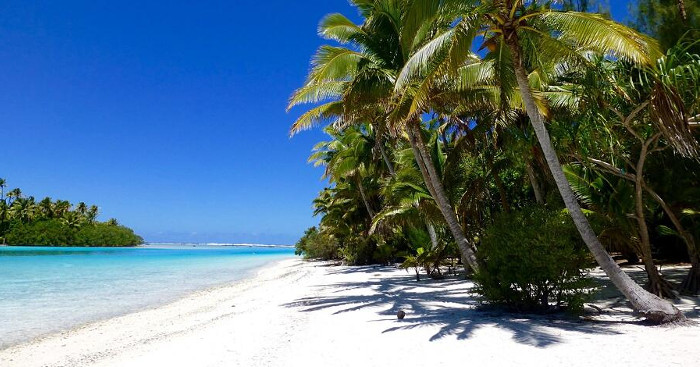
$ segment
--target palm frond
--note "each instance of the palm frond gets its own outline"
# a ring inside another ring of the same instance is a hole
[[[590,13],[574,12],[546,11],[536,17],[547,25],[546,32],[553,31],[556,38],[582,49],[588,49],[611,54],[616,57],[628,60],[637,64],[650,65],[662,55],[657,42],[653,39],[605,17],[599,14]]]

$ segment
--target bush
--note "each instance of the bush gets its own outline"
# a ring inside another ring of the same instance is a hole
[[[70,246],[73,240],[73,235],[74,231],[62,221],[58,219],[51,219],[47,220],[43,220],[30,223],[13,222],[5,236],[8,244],[13,245],[55,246]]]
[[[574,225],[568,214],[560,210],[549,210],[539,207],[531,207],[497,217],[494,223],[487,229],[478,253],[482,266],[475,276],[476,290],[489,303],[503,305],[513,310],[529,312],[538,312],[564,308],[573,312],[581,312],[583,303],[593,287],[593,282],[585,277],[583,269],[590,266],[591,258]]]
[[[119,225],[112,225],[105,223],[96,223],[94,224],[81,226],[75,234],[73,244],[75,246],[103,246],[107,247],[118,246],[136,246],[143,243],[143,239],[135,234],[132,229]]]
[[[305,231],[304,236],[295,244],[295,255],[302,255],[308,259],[331,260],[338,259],[340,255],[338,243],[332,236],[319,232],[316,227],[311,227]]]

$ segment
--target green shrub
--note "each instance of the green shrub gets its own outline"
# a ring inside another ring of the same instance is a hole
[[[475,276],[476,290],[488,303],[503,305],[515,311],[537,312],[564,308],[573,312],[581,311],[586,297],[593,287],[593,282],[585,276],[584,269],[590,266],[591,258],[574,225],[568,214],[560,210],[549,210],[539,207],[531,207],[497,217],[493,224],[487,229],[478,253],[482,266]]]
[[[96,223],[94,224],[81,226],[76,233],[73,242],[74,246],[102,246],[106,247],[119,246],[135,246],[143,243],[143,239],[135,234],[132,229],[119,225],[113,225],[105,223]]]
[[[47,219],[28,223],[14,222],[6,234],[7,243],[11,245],[52,246],[76,246],[91,247],[104,246],[108,247],[125,246],[135,246],[143,243],[143,239],[137,235],[130,229],[123,226],[104,223],[84,224],[78,227],[72,226],[59,219]]]
[[[67,225],[60,219],[48,219],[29,223],[13,222],[5,236],[8,244],[13,245],[57,246],[70,246],[73,241],[74,230]]]
[[[338,259],[340,256],[338,243],[332,236],[319,232],[316,227],[311,227],[305,231],[304,236],[295,244],[295,255],[304,255],[304,258],[310,259],[331,260]]]
[[[375,256],[377,248],[377,244],[375,239],[371,237],[367,238],[363,236],[355,235],[350,235],[345,237],[341,248],[341,252],[344,262],[348,265],[366,265],[376,263]]]

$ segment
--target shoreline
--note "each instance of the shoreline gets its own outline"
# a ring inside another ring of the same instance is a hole
[[[392,267],[365,266],[361,267],[330,266],[321,262],[308,262],[294,258],[277,261],[258,270],[254,277],[231,284],[199,291],[169,304],[93,323],[0,350],[0,364],[4,367],[60,366],[89,367],[148,366],[253,366],[324,365],[345,366],[368,365],[452,365],[468,361],[496,365],[557,365],[584,366],[615,361],[615,365],[695,365],[699,359],[692,352],[700,336],[700,326],[678,327],[651,327],[641,325],[611,298],[603,299],[614,313],[595,322],[568,319],[564,317],[520,315],[477,310],[478,301],[469,293],[472,282],[451,278],[442,281],[424,280],[417,282],[411,273]],[[399,322],[396,317],[397,310],[404,310],[408,316]],[[700,306],[692,306],[695,320]]]
[[[223,282],[192,291],[185,291],[179,294],[175,294],[139,308],[114,311],[110,314],[64,328],[44,331],[37,335],[26,338],[16,340],[4,345],[0,343],[0,355],[4,351],[9,349],[27,344],[33,344],[49,338],[61,335],[68,335],[78,330],[90,327],[116,319],[134,314],[157,310],[187,299],[201,296],[227,288],[237,287],[253,281],[266,271],[274,268],[283,262],[292,260],[294,258],[284,258],[280,259],[275,259],[254,268],[245,270],[241,274],[241,278]]]
[[[178,326],[168,332],[160,329],[159,321],[169,319],[171,325],[185,313],[198,317],[214,309],[217,301],[239,294],[254,287],[260,282],[265,282],[283,272],[284,268],[299,259],[294,258],[275,260],[252,271],[250,277],[192,292],[169,302],[151,306],[136,311],[86,323],[61,331],[47,333],[0,349],[0,365],[4,367],[9,366],[59,366],[70,365],[81,366],[95,359],[93,355],[104,356],[115,351],[113,346],[104,351],[99,345],[94,345],[88,350],[74,350],[64,351],[68,341],[77,341],[95,344],[94,336],[101,337],[106,341],[122,344],[126,347],[132,347],[138,344],[123,337],[125,335],[133,336],[141,327],[140,321],[144,321],[157,327],[147,331],[153,333],[141,341],[149,342],[168,334],[175,335],[186,331],[188,325]]]

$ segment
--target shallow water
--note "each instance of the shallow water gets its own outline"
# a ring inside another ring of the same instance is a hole
[[[48,333],[67,329],[89,322],[107,318],[166,303],[192,292],[242,279],[252,274],[254,270],[270,262],[293,256],[293,249],[280,247],[255,247],[183,245],[151,245],[134,248],[66,248],[44,247],[0,247],[0,349]]]

